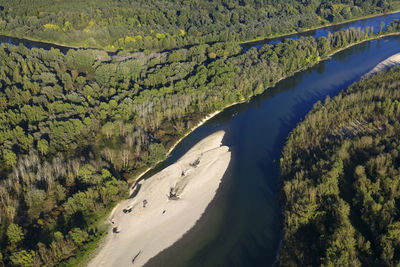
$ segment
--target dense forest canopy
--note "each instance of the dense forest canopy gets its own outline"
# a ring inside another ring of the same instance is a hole
[[[91,0],[87,1],[77,0],[64,1],[42,0],[9,0],[1,2],[0,17],[0,32],[18,37],[25,37],[59,43],[89,47],[106,48],[112,50],[118,49],[137,50],[147,49],[156,50],[162,50],[189,45],[219,41],[242,41],[294,31],[298,31],[328,23],[334,23],[353,18],[393,10],[394,6],[390,0],[336,0],[332,1],[320,0],[221,0],[209,1],[187,0],[183,1],[157,0]]]
[[[1,175],[0,186],[0,255],[6,265],[29,266],[70,264],[74,265],[81,260],[81,254],[93,248],[92,243],[100,238],[104,230],[99,221],[117,201],[127,196],[127,181],[132,174],[162,159],[170,146],[204,115],[236,102],[246,100],[272,86],[278,81],[302,69],[308,68],[338,49],[378,36],[367,30],[350,29],[317,39],[310,37],[293,40],[288,39],[281,43],[251,49],[244,53],[236,43],[203,44],[166,53],[120,53],[112,57],[102,50],[71,50],[65,55],[58,50],[28,49],[23,46],[0,45],[0,171]],[[384,34],[400,32],[400,21],[394,21]]]
[[[282,197],[284,214],[284,238],[279,254],[279,264],[285,266],[397,266],[400,262],[400,213],[399,209],[400,193],[400,123],[400,67],[385,73],[379,74],[369,79],[357,82],[332,99],[327,98],[324,104],[317,103],[314,108],[290,135],[284,148],[281,160]]]
[[[65,55],[56,49],[44,50],[1,44],[0,52],[0,260],[6,266],[73,266],[81,261],[84,253],[91,250],[104,232],[104,225],[99,222],[118,201],[126,197],[131,176],[161,160],[174,142],[205,115],[233,103],[246,100],[272,86],[281,79],[311,66],[341,48],[388,33],[399,33],[400,21],[394,21],[383,33],[373,34],[371,29],[350,29],[316,39],[308,37],[250,49],[244,53],[236,41],[338,21],[356,16],[390,10],[392,2],[380,1],[145,1],[106,1],[102,0],[80,1],[21,0],[0,2],[0,32],[17,36],[91,47],[106,47],[110,49],[145,50],[133,52],[122,51],[112,56],[102,50],[69,50]],[[168,52],[151,52],[145,49],[161,50],[172,47],[177,48]]]

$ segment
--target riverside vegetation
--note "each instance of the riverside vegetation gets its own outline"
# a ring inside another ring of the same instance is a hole
[[[123,0],[115,1],[95,0],[85,1],[77,0],[63,1],[41,0],[18,0],[16,1],[2,1],[0,8],[0,32],[16,37],[33,39],[94,48],[105,48],[109,50],[123,49],[128,50],[154,49],[163,50],[197,44],[221,41],[242,41],[296,31],[302,31],[306,29],[331,23],[337,23],[357,17],[391,11],[397,8],[397,1],[385,0],[348,0],[344,1],[308,0],[286,0],[282,1],[270,0],[255,1],[251,0],[184,1],[140,0]]]
[[[0,52],[0,172],[2,178],[0,182],[0,234],[1,258],[4,265],[27,266],[78,265],[84,253],[91,250],[104,232],[99,222],[116,203],[127,196],[130,174],[140,171],[164,158],[166,150],[181,136],[205,115],[233,103],[248,99],[272,86],[281,79],[313,65],[333,52],[346,46],[384,34],[395,33],[400,30],[399,21],[393,21],[384,33],[371,34],[371,29],[361,30],[351,29],[316,39],[310,37],[264,46],[260,49],[253,48],[242,54],[239,44],[230,42],[197,45],[168,52],[136,53],[121,52],[113,57],[101,50],[70,50],[66,55],[57,50],[29,49],[23,46],[0,45]]]
[[[356,83],[332,99],[327,98],[324,104],[317,103],[312,110],[290,135],[283,150],[281,161],[282,196],[284,220],[284,238],[279,254],[279,266],[396,266],[400,263],[400,216],[398,205],[400,194],[400,145],[399,141],[400,131],[400,90],[399,86],[400,67],[390,71]]]

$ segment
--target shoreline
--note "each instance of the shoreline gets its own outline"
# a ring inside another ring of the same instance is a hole
[[[283,239],[280,239],[278,248],[275,252],[275,259],[273,267],[278,261],[279,249],[280,249]],[[336,51],[330,55],[329,56],[329,57],[322,59],[319,61],[327,60],[333,55],[343,50],[342,48],[340,51]],[[383,62],[397,54],[400,56],[400,52],[396,54],[394,54],[386,59],[378,63],[374,68]],[[148,266],[157,266],[151,259],[148,263],[153,263]],[[161,260],[156,257],[157,258],[157,262],[156,260],[155,263],[160,264]],[[284,233],[282,228],[281,235],[282,237]],[[176,254],[177,248],[172,248],[176,251],[173,252]],[[372,40],[376,40],[380,38],[375,38]],[[172,256],[170,255],[174,253],[169,253],[169,256]],[[373,41],[371,40],[365,40],[368,41]],[[186,240],[186,245],[188,245],[187,242]],[[207,210],[205,214],[207,215]],[[394,34],[390,34],[389,36],[392,35]],[[396,34],[394,35],[398,35],[400,34]],[[175,244],[172,246],[176,246]],[[160,254],[162,255],[164,252]],[[164,257],[164,255],[160,258]],[[191,232],[193,230],[192,228]],[[179,245],[182,246],[182,244]],[[145,265],[147,266],[149,264]],[[386,37],[388,36],[383,36]],[[400,65],[400,60],[399,63]]]
[[[165,158],[156,163],[152,166],[147,168],[146,170],[142,172],[135,178],[133,183],[129,187],[130,194],[135,187],[137,183],[141,182],[141,178],[149,171],[155,167],[158,164],[166,159],[170,154],[175,147],[186,137],[199,127],[205,123],[210,119],[217,115],[226,109],[232,106],[246,102],[251,100],[251,98],[255,96],[254,94],[248,98],[250,99],[243,99],[234,103],[228,105],[219,110],[213,112],[206,116],[197,124],[188,130],[183,136],[178,139],[175,143],[168,151]],[[332,56],[339,52],[364,42],[371,41],[387,37],[392,36],[400,35],[400,31],[399,33],[390,33],[385,35],[377,36],[349,45],[343,48],[338,49],[327,55],[326,57],[322,58],[316,63],[313,66],[325,60],[329,60],[331,56]],[[88,256],[88,262],[96,256],[97,252],[103,248],[105,239],[107,239],[109,235],[107,234],[99,244],[98,247],[94,253]],[[311,67],[309,67],[300,69],[287,76],[281,78],[272,86],[265,89],[264,92],[276,85],[279,82],[299,72],[307,69]],[[120,201],[113,209],[108,217],[111,217],[119,207],[124,201]]]
[[[347,49],[353,46],[369,41],[377,40],[380,39],[392,36],[395,36],[400,35],[400,32],[392,32],[394,33],[380,34],[382,35],[372,36],[372,37],[355,43],[347,45],[347,46],[336,50],[333,52],[329,54],[328,54],[327,58],[323,59],[322,58],[319,62],[323,60],[327,59],[332,56],[339,52]]]
[[[187,152],[175,163],[169,166],[149,179],[141,181],[142,188],[136,197],[122,202],[113,210],[108,218],[117,229],[119,233],[115,233],[110,229],[104,242],[90,262],[88,266],[131,266],[134,258],[134,266],[140,266],[144,264],[150,259],[175,243],[187,232],[194,227],[197,222],[203,215],[208,206],[214,198],[230,162],[231,154],[227,146],[222,145],[222,141],[225,131],[218,131],[201,140]],[[167,197],[172,187],[177,199]],[[133,211],[126,212],[129,208]],[[142,201],[146,200],[146,204]]]
[[[145,169],[145,171],[141,172],[133,179],[133,183],[129,187],[129,194],[131,194],[136,185],[145,174],[154,168],[160,163],[166,160],[169,156],[174,148],[185,138],[198,128],[204,124],[209,120],[215,116],[222,112],[229,107],[249,101],[256,95],[254,94],[247,99],[243,99],[239,101],[235,102],[224,107],[207,115],[202,119],[196,125],[192,127],[169,148],[166,154],[165,158],[157,162],[151,166]],[[332,56],[342,51],[365,42],[379,39],[387,37],[400,35],[400,32],[395,32],[393,33],[383,34],[378,36],[374,36],[370,38],[360,41],[356,43],[350,44],[345,47],[336,50],[326,56],[326,57],[322,58],[312,66],[300,69],[295,71],[289,75],[282,77],[275,82],[273,86],[266,88],[262,93],[275,86],[279,82],[287,78],[288,78],[297,73],[305,70],[325,60],[328,60]]]
[[[396,66],[400,65],[400,52],[395,54],[380,62],[375,66],[367,73],[362,76],[356,81],[354,83],[360,82],[361,80],[370,78],[375,75],[382,71],[384,71],[392,68]],[[276,252],[276,256],[275,261],[273,267],[279,260],[279,255],[281,246],[283,242],[284,230],[283,228],[281,234],[282,238],[280,240],[278,248]],[[339,94],[347,89],[350,85],[349,86],[341,90],[338,94]],[[384,63],[394,63],[392,64],[386,64]],[[400,33],[399,33],[395,35],[399,35]],[[324,101],[322,104],[324,105]],[[281,187],[280,190],[282,189]]]
[[[400,65],[400,53],[398,53],[391,56],[377,64],[374,68],[369,71],[369,72],[362,76],[360,80],[367,79],[379,73],[380,72],[388,70],[398,65]]]
[[[134,178],[134,183],[131,185],[130,194],[133,192],[131,192],[139,181],[144,175],[155,167],[160,163],[166,160],[169,156],[174,148],[186,137],[192,133],[192,132],[205,123],[210,119],[216,115],[223,111],[223,108],[222,110],[216,111],[212,113],[207,115],[202,119],[196,125],[192,127],[171,146],[168,150],[165,156],[165,158],[157,162],[151,166],[147,168],[142,172]]]
[[[86,50],[90,49],[93,50],[102,50],[108,53],[112,54],[116,54],[118,52],[118,48],[117,50],[109,50],[105,48],[101,47],[85,47],[81,45],[70,44],[64,43],[54,42],[43,40],[37,39],[33,37],[20,37],[14,36],[7,32],[0,32],[0,36],[5,36],[3,37],[17,39],[23,41],[27,41],[41,43],[45,45],[62,47],[64,49],[73,49],[77,50],[81,49]]]
[[[379,13],[357,17],[352,19],[347,20],[337,23],[331,23],[317,26],[305,29],[301,31],[296,31],[294,30],[290,32],[268,36],[269,37],[262,36],[262,37],[236,42],[240,45],[248,45],[252,43],[260,42],[266,40],[278,38],[283,38],[295,34],[300,34],[315,30],[344,24],[376,17],[400,13],[400,8],[386,13]],[[65,49],[87,49],[102,50],[108,53],[115,54],[121,49],[110,50],[103,47],[85,47],[82,45],[53,42],[45,40],[41,40],[33,37],[27,37],[29,36],[21,37],[14,36],[9,32],[0,32],[0,35],[7,38],[11,38],[18,39],[22,41],[24,40],[34,42],[42,43],[50,46],[52,45],[61,47]],[[152,52],[165,52],[162,50],[155,50]],[[173,48],[169,50],[177,49]],[[127,50],[130,52],[135,52],[131,51]]]
[[[250,100],[254,95],[253,95],[248,99],[243,99],[239,101],[233,103],[226,106],[221,109],[208,114],[195,125],[190,128],[187,132],[174,142],[174,143],[168,150],[165,156],[162,160],[160,160],[154,164],[138,174],[133,180],[132,184],[128,187],[130,187],[129,191],[129,195],[131,195],[135,187],[142,177],[147,174],[150,170],[154,169],[158,164],[166,160],[179,143],[198,128],[214,117],[222,112],[226,109],[232,106],[243,103]]]
[[[400,10],[396,10],[386,13],[379,13],[371,15],[368,15],[352,19],[346,20],[342,22],[336,23],[332,23],[314,27],[309,28],[302,31],[293,31],[289,33],[287,33],[275,35],[268,37],[262,37],[240,42],[237,43],[240,45],[244,45],[242,46],[250,45],[253,43],[271,40],[271,39],[282,38],[297,34],[301,34],[316,30],[330,27],[335,26],[337,26],[357,21],[360,21],[372,18],[389,15],[393,14],[400,13]]]

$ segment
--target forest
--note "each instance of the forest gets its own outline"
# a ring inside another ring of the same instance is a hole
[[[316,39],[308,37],[295,40],[287,39],[280,43],[251,49],[243,53],[237,42],[220,42],[212,44],[201,44],[166,52],[130,52],[122,51],[115,55],[110,55],[103,50],[69,50],[65,55],[56,49],[48,50],[1,44],[0,51],[0,246],[3,266],[76,266],[92,249],[105,232],[104,218],[118,201],[128,197],[129,185],[137,173],[165,158],[166,152],[176,141],[205,115],[233,103],[247,100],[252,96],[261,93],[281,79],[315,64],[341,48],[385,34],[400,32],[400,21],[393,21],[383,33],[373,34],[371,30],[350,29]]]
[[[279,254],[279,266],[398,266],[400,262],[400,213],[398,207],[400,196],[400,123],[400,67],[389,71],[355,83],[332,99],[328,97],[323,104],[319,102],[315,104],[313,109],[289,136],[284,147],[280,163],[281,173],[284,235]]]
[[[15,37],[26,38],[88,48],[103,48],[114,51],[120,49],[132,51],[142,51],[146,50],[159,51],[192,45],[225,41],[245,41],[299,31],[331,23],[336,23],[363,16],[391,11],[397,8],[397,2],[389,0],[336,0],[332,1],[322,0],[225,0],[207,1],[187,0],[183,1],[175,0],[171,1],[161,0],[92,0],[88,1],[74,0],[64,1],[42,0],[7,0],[0,3],[0,33]]]

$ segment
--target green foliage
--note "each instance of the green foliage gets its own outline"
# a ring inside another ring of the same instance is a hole
[[[90,183],[93,176],[95,172],[95,168],[91,165],[90,164],[86,164],[80,168],[78,174],[79,178],[85,183]]]
[[[290,135],[284,147],[280,164],[283,188],[282,193],[284,220],[284,238],[279,254],[279,265],[286,266],[295,263],[302,266],[359,266],[363,265],[374,266],[397,266],[400,262],[400,214],[396,203],[400,196],[400,159],[399,155],[400,117],[400,90],[398,81],[400,77],[400,68],[385,72],[354,84],[332,99],[327,98],[325,104],[317,103],[314,108]]]
[[[70,49],[66,55],[65,60],[66,64],[68,68],[73,69],[87,71],[91,70],[92,67],[96,59],[96,52],[94,51],[76,50]]]
[[[37,145],[37,149],[42,155],[46,155],[47,154],[49,150],[49,146],[47,140],[43,139],[42,139],[38,141]]]
[[[319,37],[317,40],[318,46],[318,50],[321,57],[327,56],[330,51],[330,47],[329,40],[325,37]]]
[[[87,232],[80,230],[82,229],[77,228],[73,228],[69,233],[70,236],[73,241],[77,246],[81,246],[83,243],[87,241],[88,236]]]
[[[151,165],[159,161],[165,157],[166,152],[164,146],[161,144],[154,143],[149,146],[149,154],[147,158],[147,164]]]
[[[133,53],[121,52],[111,58],[103,51],[91,50],[70,51],[65,55],[57,50],[30,49],[4,44],[0,46],[0,150],[0,172],[3,178],[0,182],[0,214],[3,226],[0,230],[0,245],[6,264],[11,264],[11,257],[31,255],[29,251],[34,251],[34,265],[58,266],[72,259],[99,237],[100,233],[96,223],[115,203],[128,196],[125,177],[165,158],[167,149],[205,115],[235,102],[242,101],[262,92],[283,78],[317,63],[321,58],[349,44],[375,37],[352,29],[319,40],[310,37],[264,46],[258,50],[254,48],[243,53],[236,42],[224,42],[197,45],[168,52],[156,53],[139,52]],[[341,178],[346,169],[344,164],[351,156],[344,145],[331,163],[332,168],[321,176],[324,182],[322,186],[314,185],[311,176],[293,185],[301,192],[309,192],[312,196],[298,196],[295,208],[301,216],[288,223],[294,229],[302,229],[327,217],[323,203],[317,203],[317,192],[336,199]],[[353,258],[354,253],[340,254],[332,237],[329,253],[325,253],[327,262],[341,263],[343,258]],[[387,116],[394,116],[399,108],[399,100],[385,99],[375,106]],[[16,221],[27,238],[11,244],[8,240],[7,228]],[[388,214],[395,202],[384,207],[379,199],[370,205],[371,212]],[[347,206],[336,201],[329,212],[346,215]],[[367,253],[373,253],[372,241],[355,241]],[[194,41],[192,31],[179,32],[179,37]],[[399,30],[398,23],[394,22],[388,28],[392,33]],[[44,29],[44,35],[58,28],[52,26]],[[368,188],[378,188],[376,183],[363,183]],[[341,241],[349,246],[355,242],[350,238]],[[373,144],[372,140],[362,139],[365,146]],[[390,235],[381,242],[391,244]],[[384,255],[389,258],[393,250],[388,249]],[[367,176],[370,168],[361,164]],[[162,42],[170,40],[166,32]],[[59,27],[68,31],[72,25]],[[241,20],[244,15],[233,20]],[[87,237],[82,243],[82,236]],[[145,42],[149,40],[137,38]]]
[[[30,251],[22,250],[21,251],[15,252],[11,255],[10,259],[13,265],[17,266],[28,267],[33,267],[34,265],[35,252],[31,250]]]
[[[15,165],[17,160],[17,157],[13,151],[7,150],[3,150],[3,157],[4,161],[7,166],[11,167]]]
[[[394,8],[391,1],[354,0],[346,1],[297,1],[291,0],[275,1],[271,0],[257,1],[222,0],[210,1],[145,1],[141,0],[133,2],[127,1],[106,1],[102,0],[57,2],[48,0],[20,1],[7,1],[1,4],[4,9],[0,14],[0,31],[19,37],[26,37],[60,43],[79,45],[85,47],[133,50],[162,50],[207,42],[207,43],[231,41],[240,41],[303,30],[328,23],[335,23],[365,15],[387,12]],[[75,55],[67,62],[76,69],[89,67],[92,59],[85,54],[81,56]],[[219,56],[217,50],[209,53],[210,57]]]
[[[96,200],[99,196],[98,192],[92,189],[83,192],[79,192],[70,197],[67,202],[64,203],[65,215],[68,219],[72,217],[73,215],[78,213],[82,213],[86,216],[90,216],[96,211],[97,207]]]
[[[102,180],[105,181],[106,181],[112,178],[112,174],[106,169],[102,169],[101,174]]]
[[[21,226],[20,226],[16,224],[12,223],[8,226],[7,230],[7,234],[8,240],[11,244],[16,244],[20,242],[24,239],[24,234]]]

